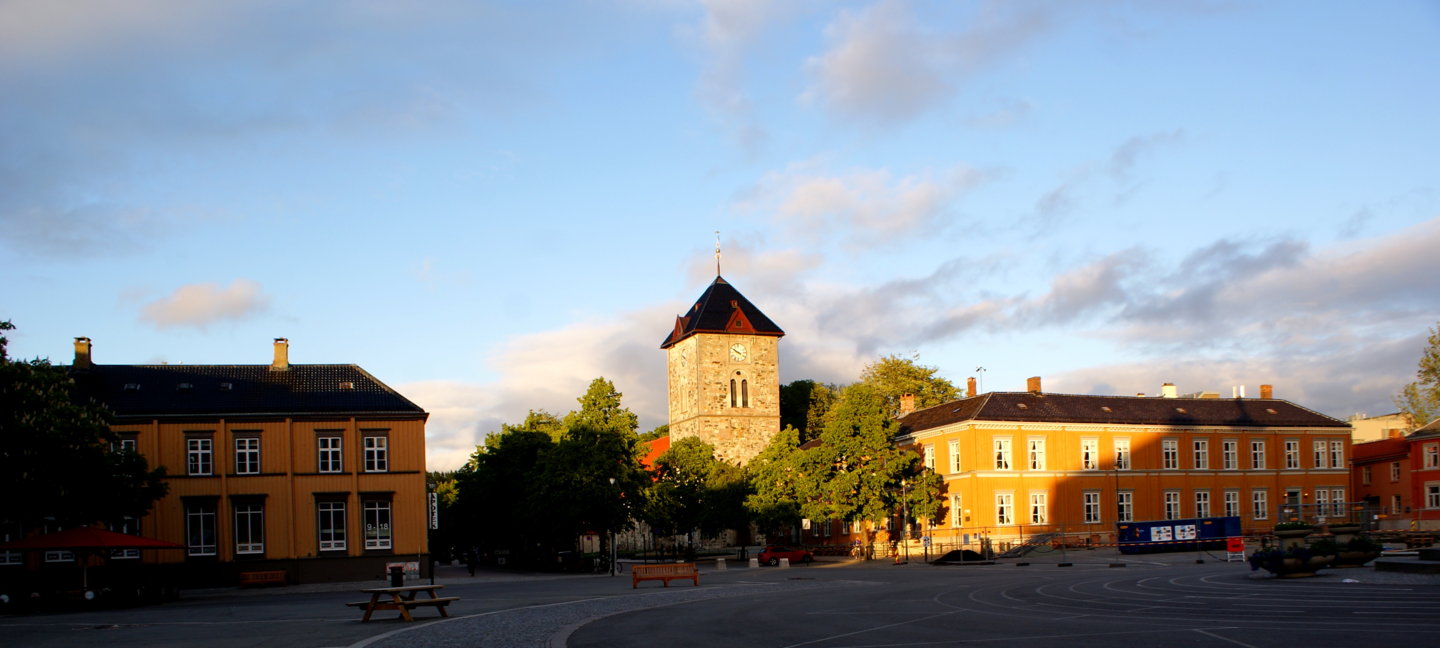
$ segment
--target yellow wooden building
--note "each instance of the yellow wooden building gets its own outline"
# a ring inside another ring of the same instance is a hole
[[[1039,378],[1031,378],[1028,391],[985,393],[907,414],[900,421],[899,445],[915,449],[944,480],[944,520],[923,532],[939,545],[998,549],[1024,542],[1115,543],[1117,522],[1239,516],[1245,533],[1268,531],[1282,516],[1331,517],[1348,515],[1350,431],[1346,423],[1273,396],[1270,386],[1262,386],[1260,398],[1178,397],[1168,384],[1158,397],[1097,396],[1043,393]]]
[[[186,545],[184,551],[145,552],[144,560],[183,562],[186,585],[234,584],[244,572],[284,571],[288,583],[382,578],[389,563],[427,563],[428,516],[424,434],[427,413],[359,367],[345,364],[293,365],[288,362],[288,340],[275,339],[273,361],[266,365],[99,365],[92,361],[90,339],[78,337],[72,373],[83,392],[110,407],[116,414],[115,428],[125,445],[144,455],[152,467],[165,466],[170,491],[145,518],[120,523],[121,530]]]

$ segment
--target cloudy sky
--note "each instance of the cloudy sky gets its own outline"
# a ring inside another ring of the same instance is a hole
[[[1440,315],[1440,5],[1427,1],[968,2],[781,0],[594,0],[567,2],[341,2],[138,0],[0,0],[0,262],[6,270],[0,319],[13,319],[12,354],[70,362],[73,336],[92,337],[98,363],[267,364],[272,337],[289,337],[293,363],[357,363],[428,410],[430,467],[456,468],[485,434],[538,408],[563,414],[596,375],[613,379],[646,429],[665,422],[664,334],[715,275],[715,231],[723,244],[722,274],[784,329],[781,378],[847,382],[880,354],[915,355],[958,384],[976,374],[985,390],[1017,390],[1038,374],[1049,392],[1152,395],[1168,380],[1184,393],[1274,383],[1277,396],[1335,416],[1393,411],[1391,395],[1412,378],[1425,335]]]

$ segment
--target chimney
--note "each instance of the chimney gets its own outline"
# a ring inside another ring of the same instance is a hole
[[[977,395],[977,381],[975,377],[971,377],[967,379],[966,397],[973,397]]]
[[[900,398],[900,404],[899,417],[903,417],[915,411],[915,394],[903,394]]]
[[[1178,394],[1177,387],[1172,383],[1167,382],[1162,384],[1161,395],[1162,398],[1177,398]]]
[[[289,366],[288,355],[288,339],[284,338],[274,338],[274,359],[270,369],[273,371],[279,371],[288,370]]]
[[[1037,394],[1041,393],[1041,377],[1038,376],[1034,377],[1027,378],[1027,391],[1033,394]]]
[[[87,337],[75,337],[74,341],[75,355],[72,367],[75,370],[88,370],[92,368],[93,364],[91,352],[91,339]]]
[[[1260,387],[1260,399],[1273,399],[1273,386],[1269,384],[1261,384]]]

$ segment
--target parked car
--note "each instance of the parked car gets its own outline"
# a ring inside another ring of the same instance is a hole
[[[759,563],[777,566],[782,558],[788,559],[792,563],[807,563],[813,561],[813,555],[810,551],[779,546],[766,546],[758,555]]]

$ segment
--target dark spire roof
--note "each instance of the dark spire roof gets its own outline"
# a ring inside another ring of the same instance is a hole
[[[963,399],[917,411],[900,419],[901,434],[909,434],[964,421],[994,421],[1069,424],[1164,425],[1192,426],[1349,428],[1347,423],[1284,400],[1261,399],[1171,398],[1080,395],[1024,392],[996,392]]]
[[[71,369],[80,392],[108,406],[118,417],[237,416],[380,415],[408,418],[427,416],[424,410],[356,365],[332,364],[297,364],[278,371],[267,365],[93,365],[86,369]]]
[[[689,311],[677,316],[673,329],[660,347],[667,348],[696,333],[722,333],[783,336],[784,332],[732,286],[719,275],[702,294]]]

